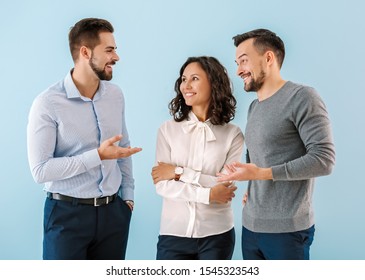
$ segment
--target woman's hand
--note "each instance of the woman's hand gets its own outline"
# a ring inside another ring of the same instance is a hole
[[[175,170],[176,166],[174,165],[161,162],[158,162],[158,165],[153,167],[152,170],[151,174],[154,184],[158,183],[159,181],[166,180],[170,180],[175,178]]]

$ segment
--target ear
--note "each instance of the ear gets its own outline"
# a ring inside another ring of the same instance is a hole
[[[91,51],[88,47],[84,46],[83,45],[80,49],[80,57],[82,57],[88,60],[91,58]]]
[[[275,60],[275,56],[273,52],[271,51],[267,51],[265,54],[266,62],[268,65],[272,65],[273,64]]]

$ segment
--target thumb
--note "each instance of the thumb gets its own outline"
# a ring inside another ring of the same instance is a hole
[[[221,184],[224,185],[226,187],[228,187],[232,185],[232,182],[230,181],[226,181]]]
[[[118,135],[114,136],[110,138],[107,140],[110,145],[111,145],[120,140],[121,140],[122,136],[123,135]]]

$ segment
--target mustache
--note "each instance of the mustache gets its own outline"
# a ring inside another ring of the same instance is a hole
[[[116,63],[114,60],[110,62],[105,65],[115,65]]]

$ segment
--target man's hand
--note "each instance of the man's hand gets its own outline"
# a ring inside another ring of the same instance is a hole
[[[158,183],[159,181],[166,180],[170,180],[175,178],[175,166],[174,165],[161,162],[158,162],[158,166],[153,166],[151,174],[154,184]]]
[[[218,182],[230,181],[234,181],[234,180],[238,181],[259,180],[268,180],[272,179],[272,168],[261,168],[252,163],[246,164],[241,163],[237,162],[233,162],[235,163],[225,165],[225,170],[228,174],[221,173],[217,173],[218,178]]]
[[[227,203],[232,200],[233,197],[235,197],[234,191],[238,188],[231,183],[233,182],[226,182],[218,184],[211,188],[209,200],[211,204],[212,202],[224,204],[222,203]]]
[[[138,147],[133,148],[129,147],[125,148],[115,145],[114,144],[115,142],[120,141],[122,137],[121,135],[117,135],[108,139],[101,143],[100,147],[98,149],[99,156],[101,160],[117,159],[121,158],[125,158],[130,156],[141,151],[143,149],[141,148],[136,148]]]
[[[248,197],[248,193],[247,191],[244,195],[244,198],[243,196],[242,202],[243,206],[247,203]]]

